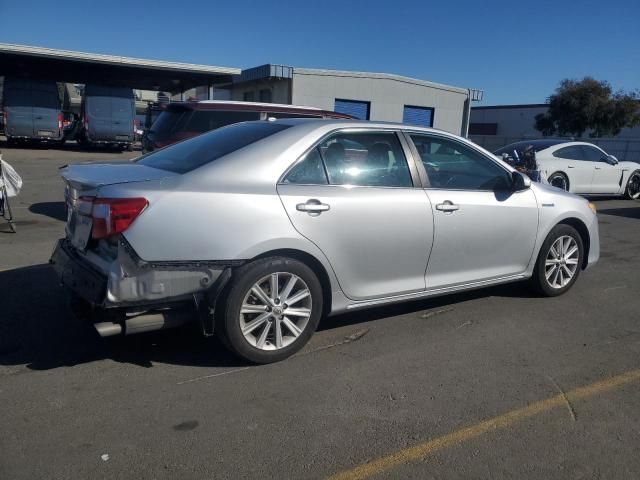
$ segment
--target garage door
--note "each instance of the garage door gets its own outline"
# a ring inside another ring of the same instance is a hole
[[[349,100],[339,99],[335,99],[334,110],[336,112],[349,115],[355,118],[363,120],[369,120],[370,102],[362,101]]]
[[[429,127],[433,127],[433,115],[434,109],[428,107],[406,106],[405,105],[403,115],[403,123],[411,125],[415,125]]]

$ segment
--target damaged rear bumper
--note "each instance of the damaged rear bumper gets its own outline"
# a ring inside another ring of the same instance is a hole
[[[60,278],[62,284],[93,305],[105,308],[167,303],[190,297],[194,294],[207,291],[215,284],[224,269],[242,264],[238,261],[220,262],[147,262],[140,259],[123,237],[118,243],[117,258],[108,260],[91,252],[81,252],[64,239],[59,240],[50,261]]]
[[[62,283],[88,305],[86,311],[91,311],[93,320],[99,333],[104,336],[122,333],[153,330],[173,325],[170,319],[177,316],[184,318],[184,310],[190,311],[193,317],[200,317],[204,333],[211,333],[213,329],[212,313],[219,295],[230,277],[231,267],[242,264],[238,261],[222,262],[145,262],[122,237],[118,242],[116,259],[108,259],[91,251],[81,252],[66,239],[59,240],[50,260]],[[159,320],[158,312],[167,320]],[[150,321],[154,326],[147,327]],[[155,316],[152,322],[151,315]]]

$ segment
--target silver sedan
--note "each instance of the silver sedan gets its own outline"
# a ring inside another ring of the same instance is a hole
[[[51,260],[65,285],[71,289],[75,311],[88,317],[102,336],[128,334],[173,326],[196,319],[206,335],[217,333],[234,353],[252,362],[266,363],[284,359],[300,349],[315,331],[321,318],[351,310],[428,297],[526,279],[542,296],[560,295],[572,287],[581,271],[596,262],[599,256],[598,222],[593,205],[581,197],[531,181],[468,140],[437,130],[396,124],[355,121],[280,119],[231,125],[124,163],[72,165],[62,169],[69,212],[65,238],[59,241]]]

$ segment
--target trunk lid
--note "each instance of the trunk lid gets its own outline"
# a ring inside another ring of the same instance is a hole
[[[92,228],[91,209],[92,205],[91,201],[84,201],[81,197],[99,197],[99,190],[102,186],[139,182],[157,181],[178,176],[179,174],[126,161],[119,163],[89,164],[81,164],[69,165],[61,168],[60,174],[66,184],[65,193],[65,201],[67,209],[67,218],[66,231],[67,237],[76,248],[85,251],[89,242]]]

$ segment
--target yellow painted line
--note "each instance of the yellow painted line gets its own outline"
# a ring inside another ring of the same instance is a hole
[[[396,452],[372,461],[338,473],[328,478],[332,480],[358,480],[365,479],[406,463],[421,460],[433,453],[462,443],[493,431],[507,427],[519,421],[566,405],[567,400],[579,400],[607,392],[630,383],[640,381],[640,369],[638,369],[585,386],[577,388],[559,395],[535,402],[525,407],[517,409],[445,435]]]

